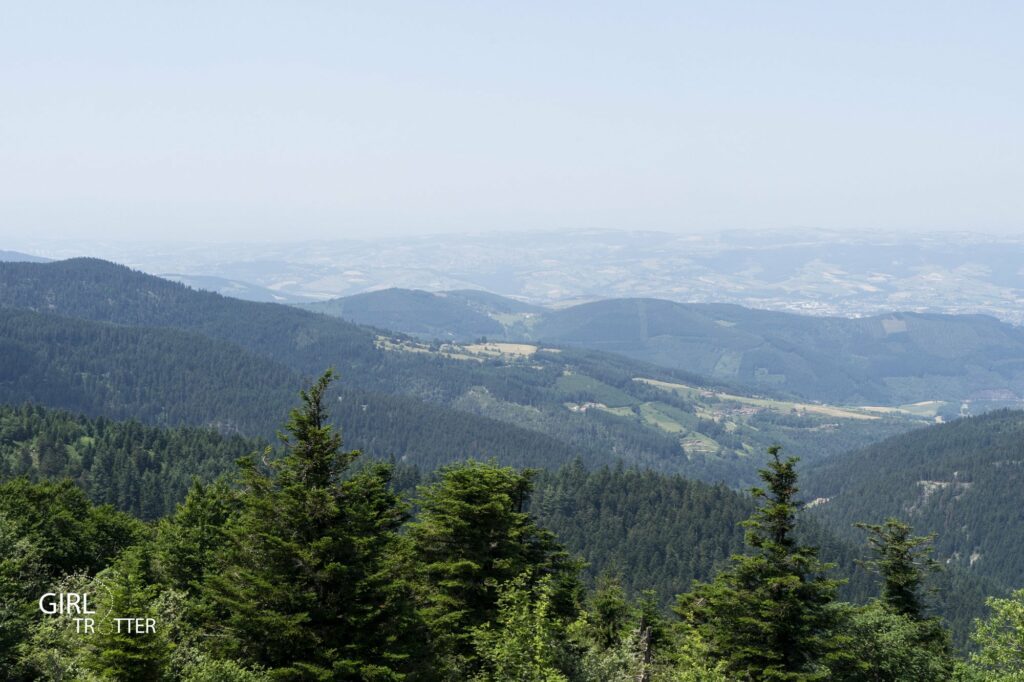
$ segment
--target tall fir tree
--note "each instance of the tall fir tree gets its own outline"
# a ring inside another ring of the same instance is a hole
[[[767,467],[758,472],[766,487],[752,488],[752,494],[760,503],[759,509],[744,523],[746,530],[745,541],[752,551],[748,554],[734,556],[730,567],[717,575],[713,582],[697,585],[691,593],[680,596],[675,608],[681,617],[695,628],[708,645],[712,656],[725,662],[732,678],[751,681],[773,680],[799,682],[830,679],[830,665],[840,661],[842,641],[834,602],[839,582],[824,575],[834,566],[819,561],[817,548],[800,544],[794,534],[798,509],[796,458],[781,459],[779,446],[768,449],[770,458]]]
[[[288,453],[281,459],[262,466],[251,457],[243,460],[240,510],[225,527],[226,542],[215,571],[209,572],[203,590],[210,605],[222,656],[245,660],[267,667],[276,679],[313,680],[397,680],[418,667],[414,660],[416,629],[407,583],[391,574],[393,549],[399,546],[398,530],[407,517],[407,509],[390,487],[390,466],[372,464],[353,473],[350,469],[359,452],[342,452],[341,439],[328,423],[324,402],[333,375],[329,370],[309,389],[301,393],[302,405],[291,413],[284,440]]]
[[[154,603],[159,589],[155,582],[150,558],[145,543],[128,549],[112,567],[97,576],[97,583],[104,587],[109,604],[109,614],[98,623],[95,643],[86,656],[84,666],[100,678],[120,681],[137,680],[161,680],[163,676],[172,645],[166,638],[154,611]]]
[[[909,679],[925,682],[940,682],[951,679],[953,667],[949,633],[939,618],[927,616],[924,594],[927,575],[939,571],[939,564],[930,557],[933,536],[913,536],[910,525],[891,517],[882,524],[855,524],[869,533],[868,542],[873,557],[859,563],[879,576],[881,585],[880,596],[866,605],[848,609],[846,629],[850,637],[852,658],[839,677],[850,682],[898,682]]]
[[[881,582],[881,599],[897,613],[918,621],[925,618],[924,590],[927,576],[940,570],[940,564],[931,557],[931,545],[936,535],[913,536],[910,525],[895,518],[889,518],[882,524],[855,524],[860,528],[869,531],[868,542],[874,557],[861,563],[869,570],[879,575]]]
[[[467,679],[477,672],[479,662],[473,646],[473,631],[497,617],[499,587],[527,572],[536,580],[551,576],[550,613],[570,617],[577,609],[579,564],[569,557],[550,532],[538,526],[525,508],[532,486],[533,472],[471,461],[442,468],[438,482],[420,487],[418,501],[421,511],[410,532],[419,569],[424,601],[422,612],[430,628],[443,675],[449,679]]]

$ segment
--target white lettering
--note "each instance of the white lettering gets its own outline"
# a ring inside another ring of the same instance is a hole
[[[52,615],[58,613],[58,605],[51,600],[47,602],[47,598],[52,598],[58,596],[54,593],[46,593],[39,599],[39,609],[45,614]]]

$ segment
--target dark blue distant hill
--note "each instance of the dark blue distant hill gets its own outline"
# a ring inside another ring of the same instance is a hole
[[[27,262],[38,263],[51,262],[51,259],[49,259],[20,252],[5,250],[0,250],[0,262]]]
[[[325,301],[300,305],[305,309],[338,317],[357,323],[414,335],[430,340],[470,341],[483,337],[505,337],[521,318],[541,312],[541,308],[486,292],[469,290],[434,293],[418,290],[392,288]]]

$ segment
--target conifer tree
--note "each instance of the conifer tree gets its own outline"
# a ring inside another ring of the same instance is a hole
[[[619,645],[624,637],[629,633],[632,611],[619,577],[605,573],[598,576],[596,586],[588,601],[584,635],[601,649],[610,649]]]
[[[881,596],[864,606],[852,609],[848,615],[847,629],[853,644],[850,650],[856,661],[844,678],[851,681],[894,682],[910,678],[924,682],[939,682],[950,679],[953,671],[949,632],[938,617],[927,617],[924,585],[928,575],[941,569],[939,564],[931,558],[931,545],[935,535],[913,537],[910,525],[890,517],[882,524],[855,524],[869,532],[868,541],[873,557],[859,563],[879,576],[881,584]]]
[[[416,667],[410,658],[416,631],[405,582],[392,578],[390,555],[399,542],[397,531],[407,516],[406,508],[390,488],[390,468],[385,465],[369,465],[352,474],[349,469],[359,452],[341,452],[341,438],[329,425],[323,401],[333,375],[328,371],[309,389],[301,393],[302,405],[291,413],[284,439],[288,454],[264,467],[249,457],[242,462],[241,508],[225,529],[227,541],[215,571],[209,573],[203,590],[214,615],[212,624],[223,656],[263,665],[277,678],[303,680],[401,680],[403,670]]]
[[[713,582],[699,585],[690,593],[679,598],[676,610],[706,641],[713,657],[726,661],[729,674],[735,679],[804,681],[829,679],[829,664],[840,657],[841,637],[838,633],[834,601],[839,582],[823,575],[833,567],[818,560],[817,548],[800,544],[794,535],[798,508],[796,458],[781,459],[779,446],[768,449],[770,457],[767,467],[758,473],[767,486],[751,490],[761,506],[744,524],[747,530],[745,540],[752,551],[748,554],[734,556],[730,567],[717,575]]]
[[[424,595],[423,615],[432,632],[434,647],[445,675],[452,679],[466,679],[476,672],[478,662],[473,647],[472,634],[475,629],[494,619],[498,612],[498,587],[529,571],[534,581],[551,575],[551,612],[558,615],[571,615],[576,608],[579,566],[555,541],[551,533],[539,527],[524,509],[532,487],[532,472],[473,461],[443,467],[438,482],[420,487],[418,503],[422,511],[410,531]]]
[[[108,589],[107,599],[111,600],[109,617],[98,624],[95,646],[90,652],[85,665],[102,679],[123,680],[158,680],[162,678],[170,646],[157,624],[153,607],[158,590],[152,575],[152,568],[145,545],[138,545],[128,550],[111,569],[100,574],[97,582]],[[152,631],[145,626],[148,618],[154,618]],[[143,627],[137,631],[140,619]],[[116,621],[125,617],[130,621]]]
[[[225,526],[239,505],[238,496],[222,479],[209,484],[194,481],[191,489],[172,517],[161,520],[157,526],[153,546],[158,577],[165,586],[184,591],[193,592],[201,584],[206,573],[213,564],[215,553],[226,543]]]
[[[913,536],[909,525],[895,518],[890,518],[880,525],[859,523],[855,525],[869,532],[868,543],[875,557],[861,563],[867,568],[880,576],[882,584],[881,599],[896,612],[919,621],[925,617],[923,587],[928,574],[940,571],[940,564],[931,557],[931,546],[936,534],[925,536]]]

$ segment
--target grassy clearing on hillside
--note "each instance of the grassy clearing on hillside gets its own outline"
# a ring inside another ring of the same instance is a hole
[[[696,388],[686,385],[638,377],[633,380],[690,398],[712,399],[743,404],[784,413],[801,412],[821,415],[835,418],[861,420],[875,420],[881,418],[876,414],[872,414],[864,410],[809,403],[801,403],[743,396]]]
[[[698,432],[690,431],[681,440],[681,445],[683,449],[688,455],[696,453],[711,454],[718,453],[722,448],[718,442],[706,435]]]
[[[491,357],[499,357],[515,359],[529,357],[536,353],[538,349],[537,345],[516,343],[487,342],[489,343],[468,344],[462,347],[469,353]]]
[[[451,344],[443,344],[438,351],[427,344],[404,340],[397,340],[382,336],[378,336],[375,340],[375,345],[380,349],[391,352],[402,352],[427,354],[440,356],[455,360],[483,362],[485,357],[459,352],[462,347]]]
[[[376,347],[386,351],[430,354],[458,360],[482,362],[488,359],[500,359],[508,361],[522,360],[530,357],[539,351],[548,351],[557,352],[557,349],[542,349],[535,345],[529,344],[490,342],[464,345],[445,343],[439,346],[403,339],[394,339],[379,335],[375,340]]]
[[[600,403],[612,408],[621,407],[629,407],[638,404],[638,400],[621,390],[589,376],[576,374],[565,374],[556,380],[556,388],[564,396],[585,396],[587,400]]]
[[[687,430],[684,425],[661,410],[657,403],[645,403],[640,406],[641,416],[644,422],[670,433],[682,433]]]
[[[605,412],[613,414],[617,416],[631,418],[636,416],[633,407],[624,406],[622,407],[608,407],[607,405],[599,404],[594,407]]]

